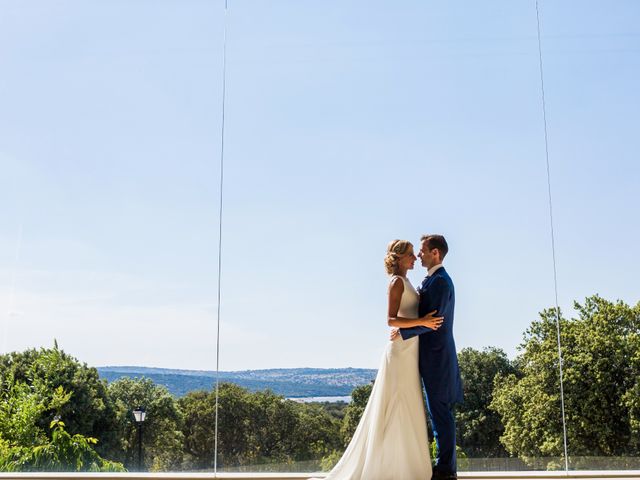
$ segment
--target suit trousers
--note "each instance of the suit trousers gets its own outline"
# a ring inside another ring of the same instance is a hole
[[[456,431],[455,418],[453,410],[453,403],[442,401],[436,398],[430,398],[427,394],[427,403],[428,411],[436,443],[437,449],[436,463],[434,468],[434,472],[445,474],[457,473],[456,442]]]

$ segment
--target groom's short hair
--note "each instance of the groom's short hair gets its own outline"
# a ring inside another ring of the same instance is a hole
[[[429,250],[438,249],[442,260],[448,252],[448,245],[444,236],[437,234],[428,234],[422,236],[421,239],[422,242],[427,242],[427,246]]]

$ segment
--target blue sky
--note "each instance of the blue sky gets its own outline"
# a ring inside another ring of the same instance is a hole
[[[457,348],[499,346],[513,356],[528,324],[554,300],[534,1],[495,1],[461,4],[408,1],[231,1],[228,16],[227,126],[224,188],[221,367],[226,370],[274,367],[376,367],[386,340],[385,303],[387,281],[381,264],[387,242],[395,237],[418,241],[421,233],[444,232],[452,248],[446,262],[457,288],[456,332]],[[93,365],[126,364],[199,369],[215,369],[215,346],[223,1],[18,1],[0,0],[0,303],[2,352],[51,344],[56,337],[63,348]],[[613,2],[541,1],[544,56],[560,305],[569,313],[573,300],[594,294],[638,303],[638,137],[640,53],[639,3],[617,0]],[[409,276],[416,285],[425,273],[417,268]]]

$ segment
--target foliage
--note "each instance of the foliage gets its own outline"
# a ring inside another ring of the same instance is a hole
[[[44,430],[37,425],[42,414],[47,408],[40,393],[25,383],[15,383],[13,378],[3,379],[3,384],[0,390],[0,437],[5,441],[7,446],[12,445],[34,445],[44,440],[45,436]],[[56,390],[55,395],[60,395],[60,390]]]
[[[221,384],[219,390],[219,410],[218,443],[219,460],[220,464],[238,464],[248,463],[253,460],[255,447],[251,443],[251,432],[249,392],[235,384]],[[189,467],[196,470],[213,468],[215,452],[215,432],[216,400],[215,391],[194,391],[179,399],[179,404],[184,416],[183,432],[185,440],[185,451]]]
[[[488,407],[493,399],[494,378],[498,375],[517,375],[517,371],[514,365],[509,360],[503,350],[491,346],[481,351],[470,348],[465,348],[459,352],[458,358],[464,389],[464,403],[456,409],[457,441],[458,445],[471,457],[504,457],[508,454],[499,440],[504,431],[500,416]]]
[[[295,442],[295,460],[311,459],[323,457],[329,454],[341,445],[341,440],[339,435],[340,421],[331,416],[324,408],[318,405],[297,403],[286,401],[293,406],[298,418],[294,432]]]
[[[323,457],[320,464],[321,471],[326,472],[331,471],[341,458],[344,453],[340,450],[334,450],[329,454]]]
[[[111,472],[122,472],[126,471],[121,464],[102,459],[93,448],[99,441],[93,437],[86,437],[80,434],[70,435],[65,429],[64,423],[55,419],[51,424],[52,433],[50,442],[30,448],[18,449],[13,462],[13,471],[60,471],[67,472],[72,471]]]
[[[373,383],[356,387],[352,392],[352,400],[346,409],[345,414],[340,431],[344,448],[348,445],[354,434],[361,417],[365,409],[373,388]]]
[[[137,468],[138,435],[137,428],[132,411],[142,405],[146,411],[146,419],[142,426],[143,430],[144,468],[153,471],[163,471],[180,470],[183,458],[183,448],[184,440],[182,430],[182,415],[175,400],[164,386],[158,385],[149,379],[139,379],[123,378],[108,385],[108,393],[115,407],[116,415],[116,430],[119,441],[118,447],[113,458],[123,463],[130,469]]]
[[[122,471],[125,466],[136,467],[138,440],[132,410],[143,405],[148,413],[144,428],[145,467],[151,471],[204,470],[213,468],[216,443],[216,391],[194,391],[176,401],[165,388],[149,379],[124,378],[107,385],[98,378],[98,373],[56,347],[52,348],[0,355],[0,471]],[[460,468],[464,468],[465,453],[473,457],[517,456],[533,466],[533,458],[554,457],[548,468],[556,468],[563,453],[562,421],[560,404],[556,309],[544,310],[526,331],[518,358],[511,362],[501,349],[461,350],[459,360],[465,391],[465,403],[456,411]],[[569,453],[573,456],[640,456],[640,304],[632,306],[594,296],[575,306],[576,318],[560,318],[566,415]],[[244,466],[262,463],[286,463],[322,458],[321,468],[331,469],[352,437],[367,404],[373,385],[364,385],[353,390],[351,404],[300,404],[266,390],[253,393],[238,385],[222,383],[219,390],[217,455],[219,466]]]
[[[94,449],[99,440],[93,437],[86,437],[80,434],[70,435],[65,429],[65,424],[56,418],[50,423],[51,439],[38,424],[44,412],[63,409],[73,396],[60,386],[50,393],[41,391],[42,385],[38,388],[22,383],[16,383],[12,378],[4,379],[4,387],[0,391],[0,471],[124,471],[122,465],[104,460]]]
[[[310,405],[316,405],[320,406],[333,418],[337,420],[341,423],[343,420],[346,413],[346,410],[349,404],[343,401],[337,402],[311,402]]]
[[[11,390],[15,384],[25,384],[32,388],[36,399],[48,407],[40,410],[38,418],[34,425],[42,431],[48,432],[49,423],[57,416],[64,420],[69,430],[85,436],[100,438],[100,446],[96,448],[101,455],[109,454],[116,440],[114,429],[114,412],[106,390],[106,383],[99,378],[97,370],[89,367],[59,349],[56,344],[52,349],[29,350],[0,355],[0,388],[4,391]],[[53,396],[59,387],[70,395],[68,401],[56,403]]]
[[[627,456],[640,454],[638,393],[640,373],[640,304],[631,307],[620,301],[609,302],[596,295],[586,299],[584,304],[575,303],[578,318],[566,319],[560,316],[560,326],[564,376],[564,393],[569,453],[573,456]],[[511,373],[497,377],[492,406],[501,416],[505,431],[501,440],[508,452],[526,460],[532,457],[560,457],[563,453],[563,441],[559,384],[558,353],[555,308],[543,312],[527,331],[518,361],[522,370],[521,378]]]
[[[457,470],[468,470],[468,456],[459,445],[456,445],[456,450]],[[434,438],[431,442],[429,447],[430,451],[430,455],[432,463],[435,467],[435,460],[437,456],[437,444]]]
[[[234,384],[221,383],[219,389],[218,424],[218,465],[243,465],[265,462],[288,462],[315,458],[329,453],[339,446],[338,423],[321,406],[301,404],[288,400],[268,390],[253,393]],[[214,459],[215,417],[215,391],[199,391],[190,393],[178,401],[184,414],[185,449],[190,467],[196,469],[212,468]]]

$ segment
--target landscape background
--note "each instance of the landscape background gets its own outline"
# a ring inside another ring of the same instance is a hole
[[[219,382],[230,382],[253,391],[268,389],[279,395],[295,398],[316,397],[348,397],[355,387],[368,384],[375,379],[377,370],[352,368],[336,369],[323,369],[297,368],[295,369],[274,369],[228,372],[219,372]],[[112,367],[97,367],[100,377],[109,382],[126,377],[150,378],[156,384],[165,386],[173,396],[182,396],[193,390],[210,390],[215,384],[217,375],[215,371],[196,371],[128,366]]]
[[[217,468],[228,471],[327,471],[338,461],[352,437],[372,391],[372,371],[306,369],[223,372],[221,384],[213,386],[213,373],[125,367],[98,370],[69,355],[55,341],[53,347],[0,355],[0,471],[209,471]],[[633,306],[594,295],[574,306],[579,315],[565,318],[554,308],[545,309],[524,333],[519,355],[511,360],[501,348],[463,349],[458,353],[465,401],[455,408],[459,469],[476,471],[577,469],[581,470],[640,469],[640,302]],[[310,398],[289,398],[285,395],[350,392],[351,401],[314,401]],[[557,321],[560,325],[563,365],[564,396],[560,396],[560,377],[558,367]],[[135,423],[133,411],[142,407],[148,415],[143,423]],[[565,427],[570,456],[564,456]],[[434,443],[430,458],[435,458]]]
[[[555,301],[535,3],[494,0],[471,5],[353,0],[317,2],[243,0],[231,2],[227,17],[227,85],[221,301],[220,369],[227,371],[266,368],[376,368],[387,337],[386,302],[387,279],[382,264],[387,243],[395,237],[417,241],[424,232],[445,233],[451,248],[445,263],[457,290],[455,334],[458,348],[496,345],[514,358],[525,327]],[[138,365],[177,369],[216,369],[217,282],[224,1],[32,1],[0,0],[0,171],[0,350],[5,352],[49,345],[55,337],[69,352],[93,365]],[[559,302],[564,311],[596,292],[607,298],[636,302],[640,228],[631,215],[637,199],[640,50],[639,3],[631,0],[581,2],[569,1],[540,3]],[[418,267],[408,275],[416,286],[426,273]]]
[[[371,391],[369,371],[377,366],[387,340],[385,247],[394,237],[417,241],[423,233],[445,233],[451,249],[445,263],[456,285],[456,339],[468,400],[457,412],[461,469],[635,469],[640,455],[640,358],[638,300],[640,225],[636,220],[640,110],[640,3],[634,0],[488,1],[474,4],[353,0],[313,2],[244,0],[231,2],[194,0],[0,1],[0,471],[210,471],[217,443],[221,469],[327,469],[339,458]],[[351,404],[287,402],[288,394],[316,392],[317,382],[343,393],[353,386]],[[143,459],[137,464],[138,437],[131,410],[142,405],[148,409]],[[218,358],[228,381],[215,393],[208,374],[182,375],[178,371],[214,371]],[[222,79],[226,78],[224,184],[221,191]],[[546,105],[544,131],[536,4],[539,8]],[[315,375],[290,369],[355,369],[348,374]],[[141,365],[153,370],[117,372],[118,365]],[[101,378],[97,366],[112,365],[110,383]],[[417,267],[408,277],[417,286],[425,272]],[[562,353],[564,393],[561,398],[558,349]],[[219,438],[213,422],[219,410]]]

